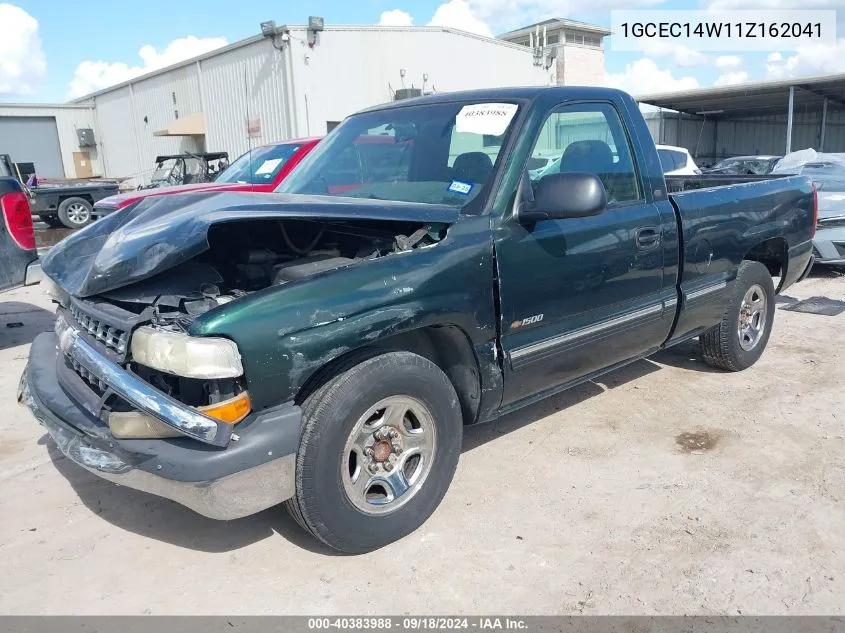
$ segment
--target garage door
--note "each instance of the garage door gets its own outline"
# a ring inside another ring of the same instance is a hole
[[[51,117],[0,117],[0,154],[9,154],[14,162],[23,163],[29,162],[34,163],[38,177],[59,178],[65,178],[55,118]]]

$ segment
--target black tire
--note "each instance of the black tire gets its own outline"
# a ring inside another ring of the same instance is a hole
[[[303,405],[303,428],[296,466],[296,495],[284,504],[296,521],[326,545],[345,553],[356,554],[372,551],[399,539],[416,530],[436,509],[451,483],[460,455],[463,425],[457,395],[449,379],[434,363],[411,352],[397,351],[384,353],[364,360],[356,359],[356,364],[339,368],[336,375],[307,397]],[[395,396],[410,397],[423,404],[433,419],[436,441],[427,476],[404,504],[386,514],[374,515],[363,511],[352,502],[344,487],[342,471],[347,440],[361,418],[381,400]]]
[[[742,261],[733,289],[721,322],[700,336],[700,347],[706,362],[712,366],[729,371],[741,371],[753,365],[761,356],[768,342],[774,319],[775,307],[775,290],[771,276],[767,268],[762,263],[751,261]],[[744,349],[739,335],[740,311],[747,292],[755,286],[761,288],[765,299],[766,312],[759,321],[763,329],[753,346],[749,349]]]
[[[91,203],[83,198],[76,197],[72,197],[66,199],[59,204],[58,211],[58,217],[62,225],[68,228],[75,229],[83,228],[92,222],[92,215],[93,207]]]

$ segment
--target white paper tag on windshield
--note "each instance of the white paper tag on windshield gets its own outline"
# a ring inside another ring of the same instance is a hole
[[[505,132],[516,112],[518,107],[516,104],[500,103],[484,103],[464,106],[456,117],[456,132],[463,132],[477,134],[499,136]]]
[[[265,160],[261,166],[254,172],[256,175],[269,174],[274,172],[278,165],[282,162],[281,158],[277,159],[271,159]]]
[[[838,194],[840,195],[834,195],[826,196],[826,200],[831,201],[840,201],[845,200],[845,195]]]

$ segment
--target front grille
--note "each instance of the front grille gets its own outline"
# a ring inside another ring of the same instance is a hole
[[[74,371],[78,375],[87,382],[96,388],[101,392],[105,392],[108,387],[107,384],[94,375],[78,362],[71,358],[65,357],[67,363]]]
[[[70,312],[82,330],[110,349],[116,352],[121,356],[125,355],[129,339],[129,332],[107,324],[86,313],[81,309],[75,303],[71,303]]]

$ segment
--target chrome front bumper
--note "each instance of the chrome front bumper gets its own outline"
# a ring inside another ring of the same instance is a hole
[[[55,329],[62,353],[81,365],[94,377],[106,385],[135,408],[162,421],[185,435],[215,446],[226,446],[229,442],[235,425],[218,421],[188,406],[169,396],[107,358],[99,352],[80,335],[80,331],[69,324],[68,319],[64,314],[60,313],[57,318]]]
[[[295,454],[300,432],[301,414],[299,407],[289,404],[258,414],[253,414],[239,425],[238,439],[225,448],[215,448],[189,438],[150,440],[122,440],[112,437],[107,426],[72,399],[59,383],[58,368],[64,362],[57,350],[57,336],[47,333],[36,338],[32,345],[29,362],[20,383],[18,401],[29,408],[66,457],[95,475],[118,484],[173,500],[207,517],[226,520],[247,516],[281,503],[295,494]]]

